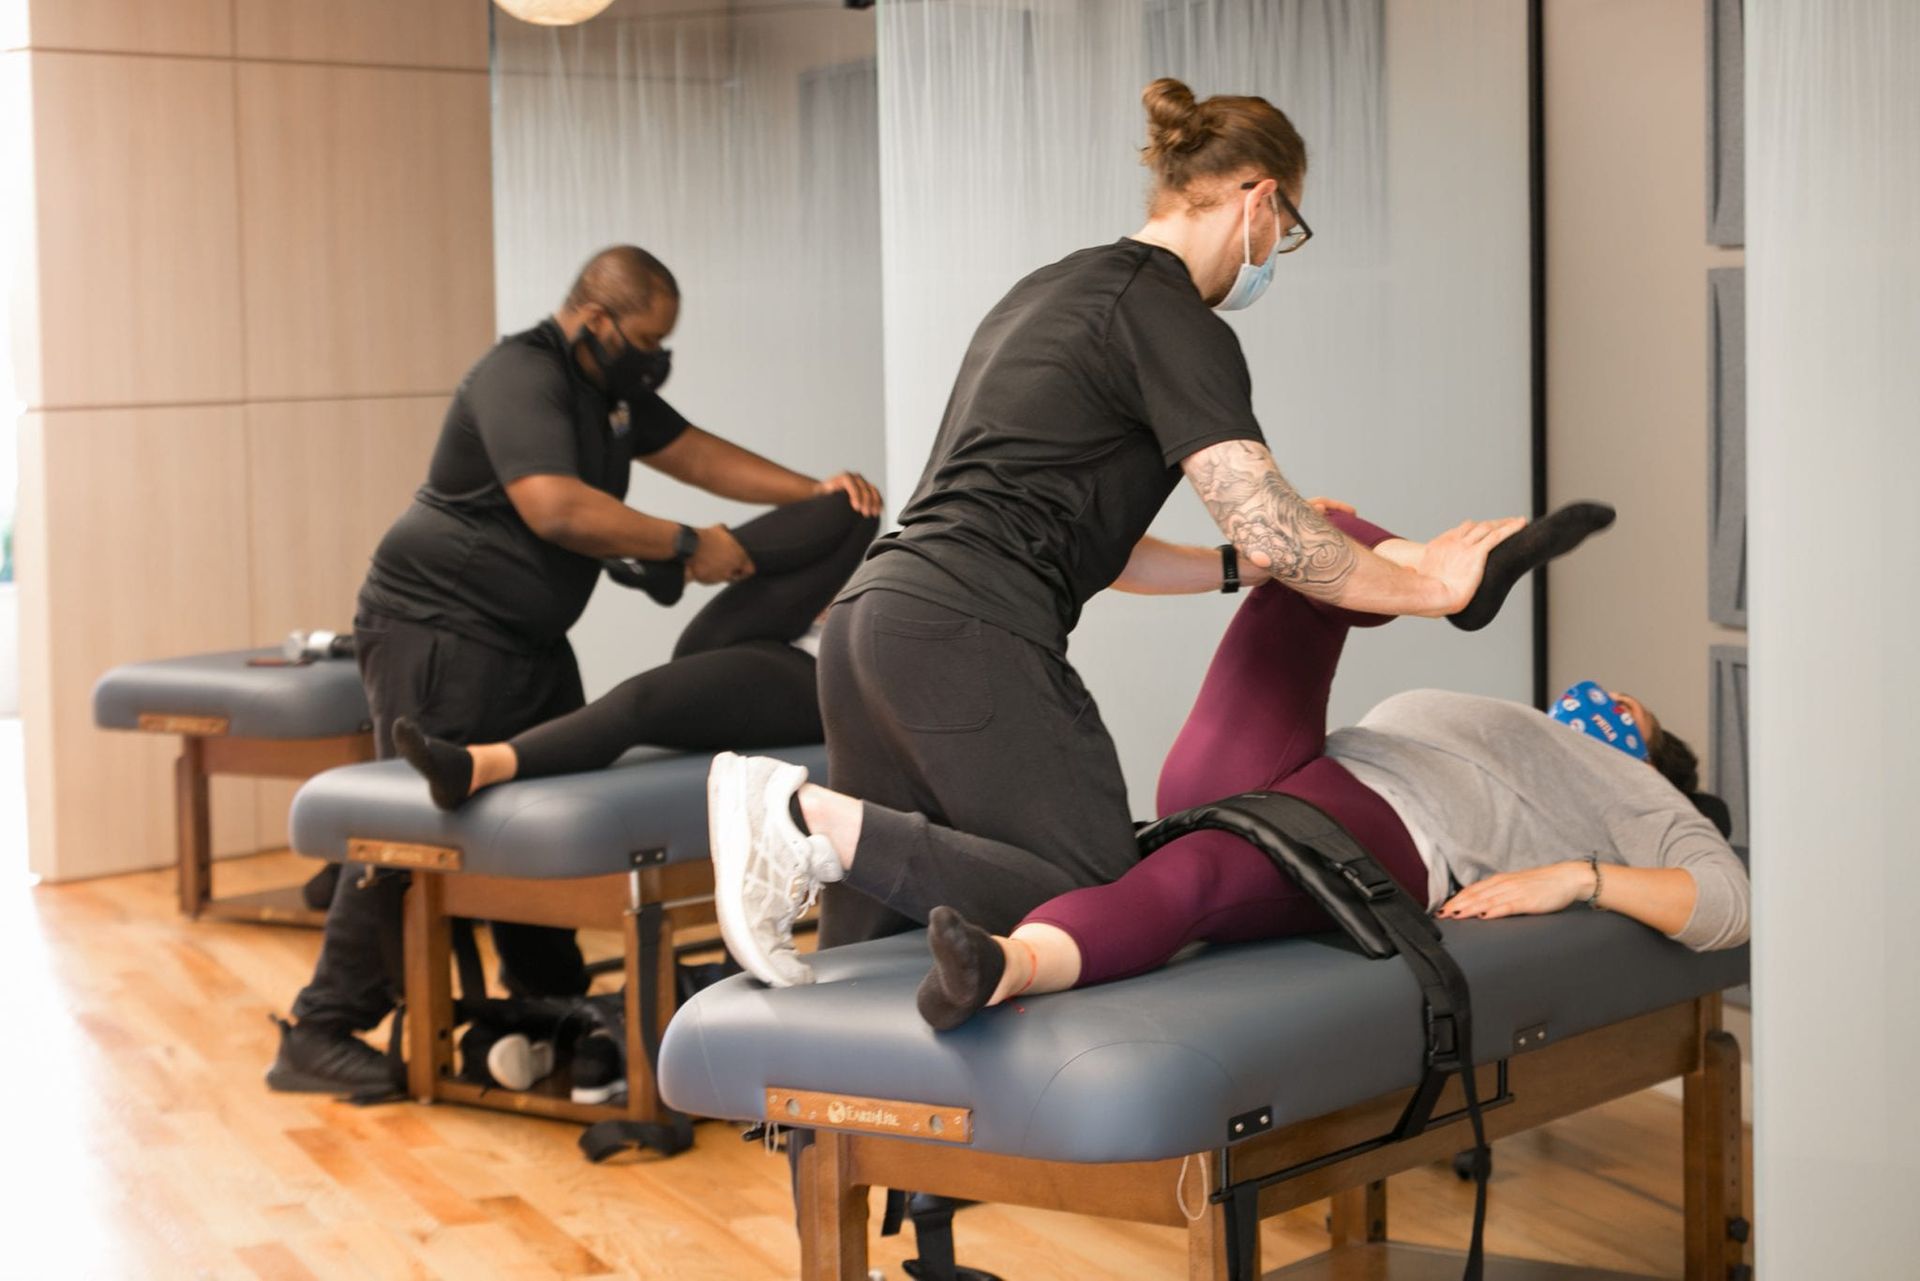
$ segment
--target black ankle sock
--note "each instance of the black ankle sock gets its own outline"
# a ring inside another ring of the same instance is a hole
[[[929,919],[929,946],[934,965],[918,988],[917,1007],[924,1020],[938,1032],[957,1028],[986,1005],[1005,972],[1005,955],[996,940],[983,929],[972,924],[953,908],[935,907]]]
[[[470,795],[473,775],[473,759],[466,748],[426,734],[409,720],[402,718],[395,721],[393,731],[395,745],[401,756],[429,782],[431,799],[436,807],[446,811],[458,809]]]
[[[812,835],[811,830],[805,820],[798,798],[798,790],[790,797],[788,806],[790,817],[803,835]]]
[[[662,606],[670,606],[678,602],[683,593],[686,580],[685,567],[678,561],[644,561],[632,559],[608,558],[601,562],[610,578],[624,586],[642,591]]]
[[[1496,617],[1511,589],[1532,570],[1574,550],[1584,539],[1614,523],[1616,512],[1610,505],[1576,501],[1534,521],[1495,547],[1489,555],[1482,583],[1466,608],[1448,618],[1460,630],[1473,631],[1484,627]]]

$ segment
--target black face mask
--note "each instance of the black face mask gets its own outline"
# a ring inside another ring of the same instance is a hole
[[[671,352],[665,349],[645,350],[627,342],[618,353],[610,354],[590,328],[583,326],[581,335],[601,373],[605,389],[615,400],[632,401],[647,393],[656,392],[666,381],[671,369]]]

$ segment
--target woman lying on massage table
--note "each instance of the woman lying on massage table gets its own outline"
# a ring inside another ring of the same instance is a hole
[[[859,515],[845,494],[834,492],[773,509],[731,531],[753,559],[755,576],[727,586],[692,619],[676,643],[672,660],[631,678],[591,703],[502,742],[465,746],[425,734],[408,719],[396,720],[393,739],[400,754],[428,779],[434,804],[451,811],[484,787],[512,780],[604,769],[630,748],[643,745],[684,750],[761,749],[819,743],[823,735],[815,678],[819,616],[852,574],[877,532],[878,519]],[[660,598],[656,585],[639,581],[630,569],[615,576]]]
[[[1445,919],[1551,913],[1581,902],[1631,917],[1698,951],[1737,946],[1748,934],[1748,881],[1744,867],[1715,827],[1688,798],[1698,785],[1696,757],[1634,698],[1585,682],[1566,692],[1549,715],[1503,700],[1432,690],[1399,694],[1377,705],[1355,728],[1326,732],[1328,696],[1347,631],[1390,620],[1347,613],[1270,582],[1250,593],[1220,644],[1193,710],[1164,764],[1156,805],[1163,816],[1245,791],[1266,790],[1298,796],[1337,819],[1413,896]],[[1018,996],[1109,982],[1158,968],[1188,944],[1245,942],[1334,929],[1316,903],[1253,844],[1226,832],[1205,830],[1171,841],[1112,884],[1070,891],[1038,907],[1005,938],[991,935],[948,907],[935,908],[928,925],[934,965],[919,991],[919,1010],[935,1029],[955,1028],[982,1008]],[[1327,517],[1355,540],[1402,564],[1421,549],[1342,511]]]

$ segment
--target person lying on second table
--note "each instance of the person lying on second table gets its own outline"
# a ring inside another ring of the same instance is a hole
[[[1215,311],[1244,308],[1264,291],[1277,259],[1310,243],[1303,215],[1306,146],[1284,114],[1261,98],[1227,95],[1200,102],[1177,80],[1149,85],[1147,162],[1157,176],[1145,226],[1130,236],[1068,255],[1020,280],[980,323],[963,359],[925,470],[894,531],[880,540],[828,614],[818,663],[830,788],[806,781],[805,770],[723,752],[708,776],[717,915],[736,960],[771,983],[806,983],[812,971],[792,948],[791,923],[817,891],[821,949],[923,925],[935,905],[961,906],[989,928],[1010,928],[1028,911],[1064,891],[1117,880],[1139,859],[1118,753],[1093,697],[1068,659],[1067,643],[1087,601],[1104,589],[1210,591],[1236,561],[1323,603],[1375,613],[1444,617],[1467,631],[1485,624],[1526,571],[1583,531],[1579,511],[1520,531],[1520,520],[1469,522],[1428,542],[1413,563],[1381,557],[1335,529],[1282,475],[1252,409],[1252,373],[1235,333]],[[1184,475],[1229,543],[1222,551],[1173,547],[1145,535]]]
[[[1626,915],[1698,951],[1738,946],[1748,935],[1748,880],[1743,864],[1689,797],[1699,787],[1696,755],[1633,697],[1581,681],[1544,714],[1523,704],[1438,690],[1404,692],[1379,703],[1355,727],[1326,733],[1327,700],[1347,631],[1391,620],[1343,612],[1270,582],[1250,593],[1219,646],[1197,701],[1162,770],[1157,807],[1162,816],[1246,791],[1274,791],[1302,798],[1338,820],[1410,894],[1447,920],[1552,913],[1578,903]],[[982,1009],[1016,997],[1116,981],[1160,967],[1189,944],[1250,942],[1336,928],[1310,895],[1252,843],[1227,832],[1206,829],[1169,842],[1112,884],[1075,890],[1038,906],[1004,937],[992,934],[947,905],[929,914],[932,967],[919,992],[918,1009],[936,1030],[956,1028]],[[1350,536],[1390,558],[1416,554],[1410,544],[1337,510],[1328,518]]]

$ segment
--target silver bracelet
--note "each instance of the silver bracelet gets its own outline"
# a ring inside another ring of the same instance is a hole
[[[1592,892],[1586,900],[1586,905],[1593,910],[1605,910],[1598,901],[1602,887],[1602,875],[1597,857],[1590,854],[1586,859],[1594,875],[1594,887]]]

